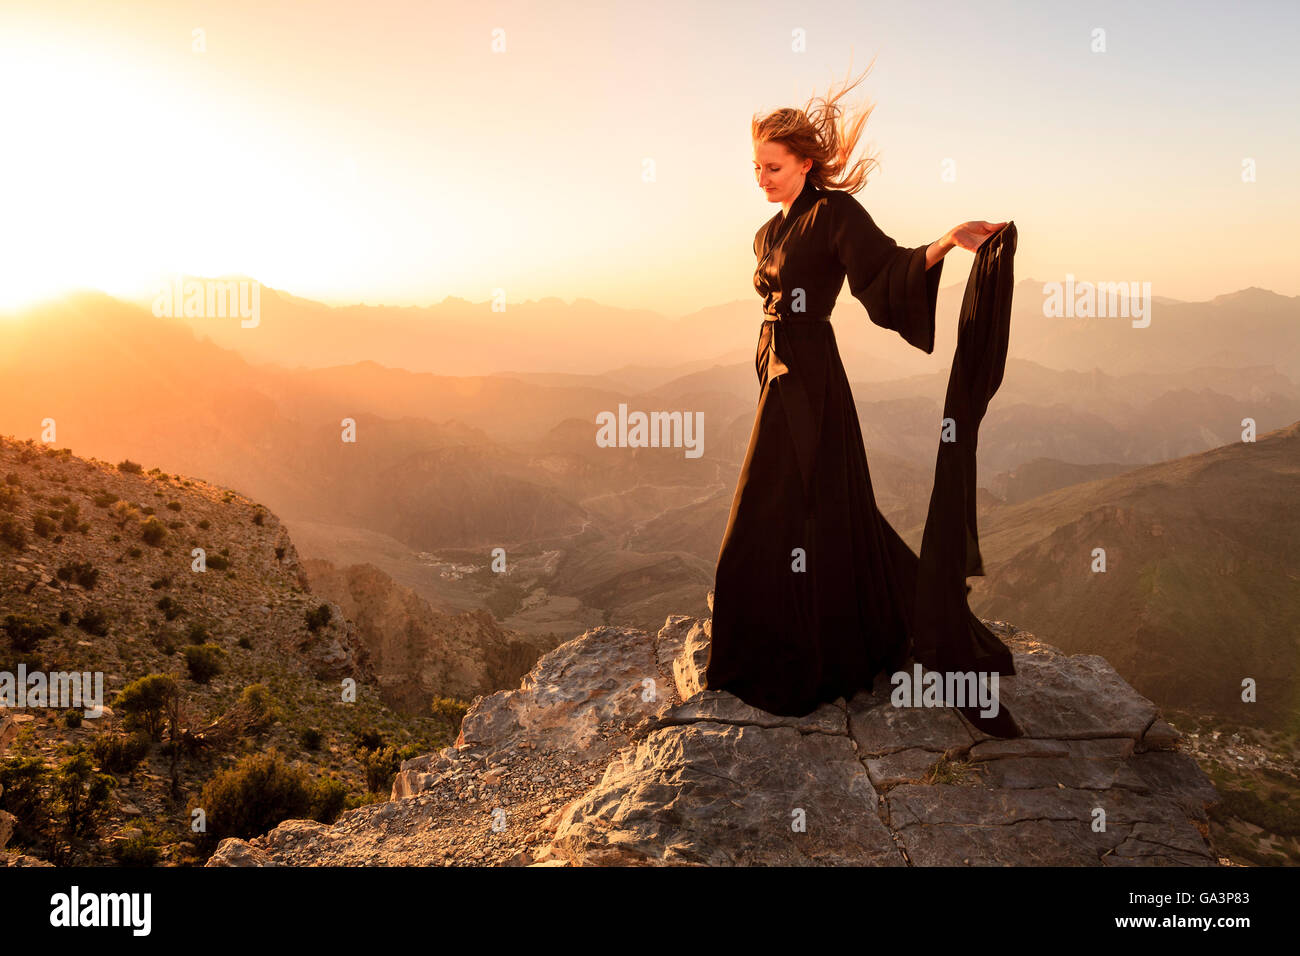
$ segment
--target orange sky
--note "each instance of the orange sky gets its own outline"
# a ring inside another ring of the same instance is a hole
[[[753,184],[750,115],[802,101],[877,56],[876,68],[860,89],[879,103],[866,134],[884,166],[858,198],[901,245],[926,244],[963,219],[1016,220],[1019,229],[1018,276],[1150,281],[1154,294],[1194,300],[1252,285],[1300,295],[1293,227],[1300,209],[1294,105],[1296,14],[1286,7],[1224,11],[1195,4],[1095,4],[1080,13],[1012,3],[984,13],[965,3],[907,4],[315,3],[31,2],[5,4],[0,41],[0,190],[0,307],[85,285],[120,295],[146,295],[160,274],[240,274],[324,302],[430,303],[451,295],[482,302],[503,288],[507,302],[555,296],[677,313],[752,296],[752,233],[776,211]],[[965,277],[970,254],[950,253],[945,285]],[[1106,52],[1089,49],[1097,27],[1106,29]],[[1241,181],[1246,160],[1254,160],[1257,182]],[[955,163],[956,181],[943,181],[944,161]]]

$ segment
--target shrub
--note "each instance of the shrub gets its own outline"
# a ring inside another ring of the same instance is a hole
[[[243,649],[252,649],[252,641],[246,636],[241,636],[237,642],[239,647]]]
[[[36,514],[33,518],[33,530],[36,535],[42,538],[47,538],[57,530],[57,525],[51,518],[44,514]]]
[[[211,679],[222,671],[222,659],[225,654],[225,650],[216,644],[207,643],[199,645],[188,645],[183,651],[191,679],[198,683],[208,683]]]
[[[138,517],[138,510],[135,505],[123,500],[120,500],[112,505],[111,512],[112,517],[119,529],[124,529],[133,521]]]
[[[83,720],[83,715],[80,710],[70,709],[64,712],[63,722],[65,727],[71,729],[79,728],[82,724]]]
[[[210,529],[211,523],[208,519],[204,518],[198,522],[197,526],[201,529],[205,530]]]
[[[180,502],[176,501],[171,501],[166,505],[167,509],[178,512],[182,510],[182,506]]]
[[[156,606],[163,612],[166,620],[170,621],[185,613],[185,609],[169,595],[165,595],[159,599]]]
[[[99,571],[93,565],[87,562],[69,562],[59,567],[56,574],[60,580],[74,583],[87,590],[93,589],[96,585]]]
[[[115,861],[121,866],[128,867],[150,867],[155,866],[159,859],[160,855],[158,848],[147,840],[141,833],[127,839],[115,841],[110,849]]]
[[[120,500],[117,495],[107,491],[103,491],[94,495],[92,501],[95,506],[101,508],[107,508]]]
[[[29,616],[9,614],[5,618],[2,626],[7,635],[11,648],[16,652],[25,653],[33,651],[39,642],[51,636],[55,632],[51,626]]]
[[[433,715],[447,721],[454,727],[459,727],[468,709],[468,702],[448,697],[434,697],[431,703],[431,711]]]
[[[0,540],[14,550],[21,551],[26,547],[26,534],[23,528],[11,517],[6,516],[0,523]]]
[[[84,751],[73,754],[61,764],[55,774],[53,787],[54,805],[69,834],[76,836],[91,834],[95,831],[99,817],[108,807],[110,790],[117,784],[113,777],[95,771],[88,755]]]
[[[314,790],[312,814],[313,819],[326,824],[333,823],[339,814],[346,806],[348,788],[340,781],[332,776],[319,779]]]
[[[98,608],[89,608],[76,622],[77,627],[87,633],[96,636],[106,636],[109,630],[107,617],[103,610]]]
[[[211,554],[206,557],[206,566],[214,570],[221,571],[227,570],[230,566],[230,562],[228,558],[220,554]]]
[[[143,472],[143,466],[128,459],[125,459],[117,465],[118,470],[125,473],[140,474]]]
[[[306,612],[306,624],[309,630],[314,632],[330,622],[332,614],[328,604],[320,604],[316,608]]]
[[[97,737],[91,746],[92,753],[102,769],[115,774],[130,774],[148,753],[149,741],[147,733],[108,734]]]
[[[144,522],[141,528],[141,534],[144,541],[151,546],[159,546],[167,535],[167,529],[163,523],[156,518],[150,518],[148,521]]]
[[[127,685],[116,697],[113,706],[124,714],[124,724],[128,730],[142,729],[154,740],[160,740],[168,706],[174,697],[179,696],[180,689],[174,678],[168,675],[155,673],[138,679]]]
[[[259,510],[255,512],[252,520],[255,525],[262,526],[264,523],[265,515],[263,511]]]
[[[371,752],[364,758],[364,766],[368,792],[376,793],[391,787],[393,779],[401,762],[397,756],[397,748],[390,745]]]
[[[32,845],[40,839],[41,832],[46,829],[49,818],[48,802],[43,793],[49,778],[49,771],[42,756],[12,756],[0,764],[0,787],[3,791],[0,805],[16,818],[15,839],[25,845]]]
[[[300,737],[300,741],[303,748],[308,751],[316,752],[320,750],[322,745],[322,735],[319,730],[312,728],[307,728],[302,731]]]
[[[300,765],[287,763],[277,751],[246,756],[234,767],[219,773],[206,784],[191,809],[203,808],[208,828],[201,838],[211,846],[228,837],[246,838],[262,834],[288,819],[307,817],[317,819],[331,811],[337,803],[337,786],[323,781],[314,784]]]

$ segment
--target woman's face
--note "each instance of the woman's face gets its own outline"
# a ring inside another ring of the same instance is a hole
[[[799,162],[793,154],[778,142],[754,143],[754,171],[758,185],[763,189],[769,202],[792,202],[802,189],[806,172],[811,168],[812,162],[809,158]]]

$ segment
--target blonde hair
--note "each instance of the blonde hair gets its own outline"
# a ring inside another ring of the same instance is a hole
[[[752,138],[755,143],[780,143],[800,161],[811,159],[812,165],[806,175],[817,189],[840,189],[851,194],[865,186],[868,173],[880,165],[875,155],[868,155],[848,166],[874,104],[865,104],[852,120],[848,120],[837,103],[869,73],[875,58],[859,78],[836,93],[832,85],[826,97],[810,99],[803,109],[781,108],[760,119],[756,113],[752,123]]]

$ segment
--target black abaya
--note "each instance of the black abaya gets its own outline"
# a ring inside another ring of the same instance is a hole
[[[755,286],[765,302],[756,358],[759,392],[755,420],[717,561],[706,687],[731,692],[749,704],[774,714],[805,716],[822,703],[870,687],[880,670],[892,673],[913,658],[932,670],[1014,673],[1010,651],[968,610],[965,575],[982,574],[974,523],[974,449],[979,420],[1002,378],[1009,315],[1014,223],[981,244],[967,289],[944,416],[957,419],[957,443],[942,443],[921,558],[901,539],[876,506],[855,406],[829,318],[845,277],[873,323],[898,332],[908,343],[930,354],[934,348],[935,308],[943,260],[926,270],[926,247],[904,248],[885,235],[851,194],[806,185],[785,216],[779,213],[757,232]],[[1020,735],[1004,705],[998,718],[981,718],[973,707],[960,708],[966,718],[995,737]]]

